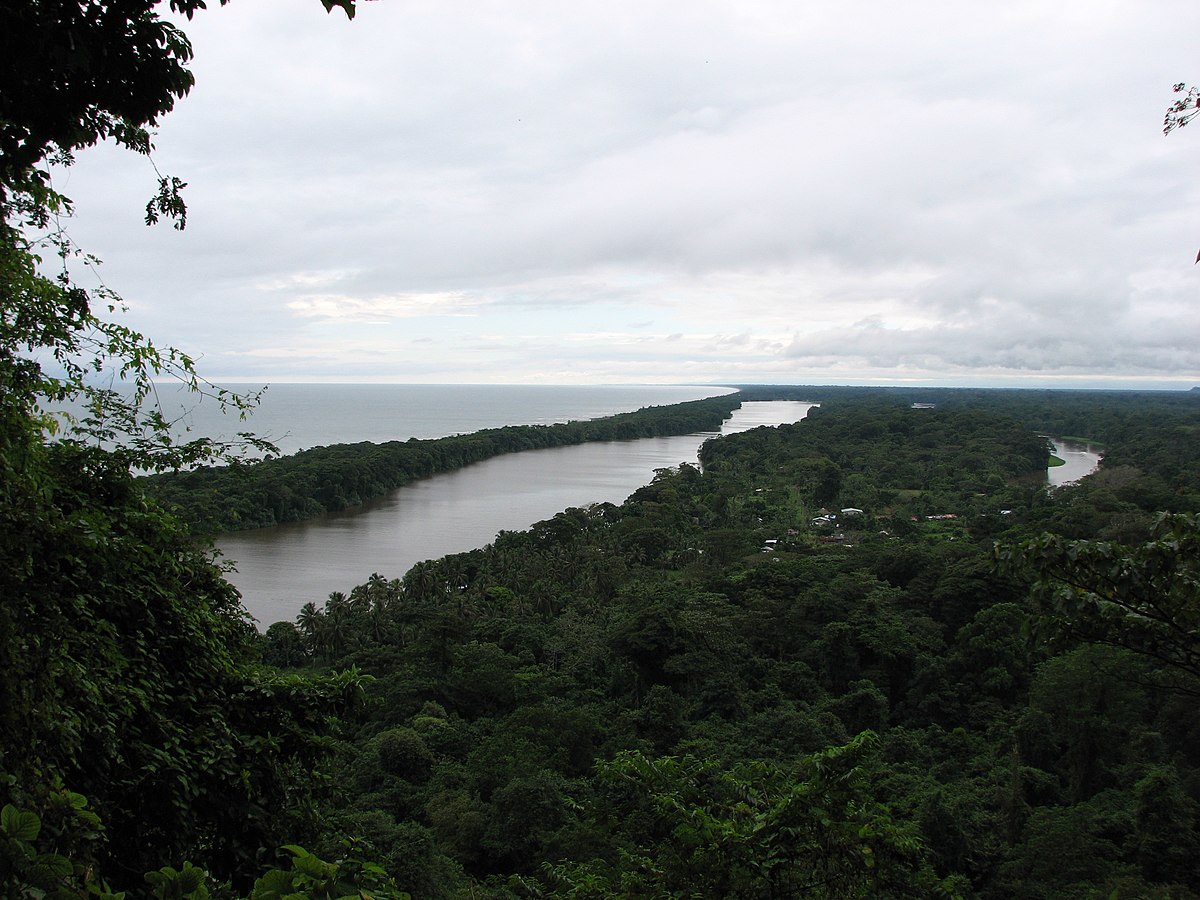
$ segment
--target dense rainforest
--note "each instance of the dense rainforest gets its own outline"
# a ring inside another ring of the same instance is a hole
[[[664,470],[622,504],[573,509],[475,550],[369,578],[327,598],[297,598],[301,615],[256,637],[213,563],[117,459],[70,443],[31,446],[56,483],[45,535],[6,529],[7,554],[25,545],[27,565],[6,570],[5,617],[5,727],[0,748],[5,885],[111,884],[153,896],[332,896],[365,888],[372,897],[1200,897],[1200,759],[1195,706],[1200,686],[1197,591],[1200,399],[1193,395],[912,391],[796,388],[823,403],[804,422],[708,440],[698,466]],[[1046,488],[1047,442],[1031,424],[1062,424],[1107,446],[1101,470],[1072,487]],[[790,389],[746,389],[739,399],[789,396]]]
[[[366,720],[335,761],[325,822],[364,835],[398,880],[418,896],[741,896],[1190,897],[1200,891],[1197,720],[1196,442],[1166,437],[1193,434],[1200,421],[1197,399],[1054,394],[1037,414],[1053,421],[1076,399],[1089,411],[1074,430],[1105,435],[1117,460],[1076,486],[1046,490],[1046,442],[1010,415],[1012,397],[1000,392],[914,410],[911,393],[835,391],[803,423],[720,438],[704,444],[702,465],[663,473],[621,505],[570,510],[476,551],[418,565],[398,579],[378,576],[267,630],[264,654],[275,665],[318,671],[353,665],[373,677]]]

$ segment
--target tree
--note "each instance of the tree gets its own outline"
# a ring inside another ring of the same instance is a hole
[[[1168,107],[1164,118],[1163,131],[1165,135],[1178,128],[1183,128],[1200,113],[1200,88],[1189,86],[1182,82],[1173,85],[1173,91],[1177,94],[1184,94],[1182,98],[1176,100]],[[1195,263],[1200,263],[1200,253],[1198,253]]]
[[[76,0],[25,0],[0,6],[0,184],[0,202],[7,202],[24,192],[48,190],[43,164],[54,153],[69,154],[108,138],[145,155],[151,150],[149,130],[191,89],[195,79],[186,67],[193,54],[185,34],[161,16],[162,0],[107,0],[103,4]],[[170,0],[170,9],[189,17],[206,7],[205,0]],[[328,11],[338,5],[353,19],[355,0],[321,0]],[[147,214],[174,212],[152,201]],[[168,192],[183,186],[173,179],[162,179]]]
[[[265,645],[262,652],[264,663],[283,668],[302,666],[307,660],[302,633],[297,625],[287,622],[276,622],[269,626],[265,635]]]
[[[546,867],[553,897],[681,896],[850,898],[900,896],[950,896],[951,883],[938,880],[927,862],[924,846],[910,829],[896,822],[871,793],[878,738],[866,731],[845,746],[831,748],[803,759],[793,772],[751,762],[734,771],[723,771],[716,762],[689,756],[649,759],[637,752],[624,752],[598,768],[612,798],[605,828],[619,828],[624,843],[614,863],[563,864]]]
[[[998,548],[1000,562],[1033,574],[1034,630],[1055,644],[1077,640],[1122,647],[1151,658],[1176,677],[1176,686],[1200,693],[1200,514],[1159,514],[1147,542],[1133,547],[1102,541],[1066,540],[1050,533],[1013,547]]]
[[[257,641],[234,588],[182,526],[144,500],[126,465],[99,449],[34,443],[23,471],[26,481],[5,482],[0,504],[0,799],[39,810],[58,784],[88,796],[106,823],[113,859],[136,875],[163,862],[161,854],[204,853],[209,866],[227,876],[242,871],[258,848],[281,843],[315,785],[311,775],[323,752],[323,740],[362,688],[357,674],[288,681],[263,671],[254,663]]]
[[[302,637],[303,648],[308,655],[316,655],[318,638],[323,625],[324,612],[316,607],[314,602],[310,601],[305,603],[297,617],[297,625],[300,630]]]
[[[151,151],[150,131],[192,84],[187,37],[160,15],[163,6],[151,0],[27,0],[0,5],[0,801],[43,813],[68,786],[89,797],[105,821],[109,848],[91,847],[92,837],[64,837],[65,849],[95,856],[137,877],[169,855],[197,854],[221,876],[247,875],[246,862],[300,822],[316,782],[312,776],[340,713],[360,696],[364,682],[354,671],[316,679],[281,678],[256,664],[257,640],[235,590],[185,529],[144,497],[130,470],[178,467],[230,450],[207,439],[176,445],[161,412],[141,409],[157,377],[169,375],[238,409],[252,401],[203,383],[190,357],[96,314],[95,305],[116,313],[121,301],[109,291],[89,292],[72,281],[67,262],[81,254],[59,225],[72,203],[51,187],[48,165],[72,163],[75,152],[106,138],[144,155]],[[147,209],[147,222],[166,216],[185,226],[180,180],[163,178]],[[89,410],[65,429],[43,411],[47,401],[81,399]],[[98,374],[112,375],[129,384],[131,395],[93,386]],[[172,0],[171,9],[190,15],[205,6],[203,0]],[[322,0],[340,6],[353,13],[353,0]]]
[[[122,306],[119,297],[106,289],[90,293],[71,279],[67,261],[84,255],[60,226],[73,210],[71,200],[51,187],[50,165],[71,165],[77,152],[106,139],[149,157],[152,131],[195,82],[187,67],[193,52],[185,34],[164,18],[160,0],[24,0],[0,5],[0,378],[5,406],[35,420],[37,430],[55,424],[35,411],[40,403],[71,398],[86,399],[90,414],[70,427],[73,438],[121,443],[130,460],[142,468],[170,468],[222,454],[232,448],[203,438],[176,447],[160,412],[141,409],[156,377],[172,376],[195,390],[213,394],[220,403],[243,411],[254,401],[202,381],[190,356],[172,348],[158,348],[146,337],[96,314],[97,301],[113,314]],[[187,222],[180,178],[159,176],[158,190],[145,207],[148,225],[166,216],[181,230]],[[129,383],[133,396],[95,388],[88,378],[104,370]],[[170,0],[170,10],[190,16],[206,6],[204,0]],[[340,5],[352,18],[355,0],[321,0],[328,10]],[[46,255],[60,258],[59,273],[53,277],[45,275]],[[264,450],[270,446],[246,437],[249,446]]]

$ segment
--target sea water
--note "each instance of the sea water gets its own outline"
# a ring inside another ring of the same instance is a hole
[[[157,398],[165,417],[179,434],[234,439],[239,432],[250,432],[275,444],[283,454],[330,444],[437,438],[510,425],[545,425],[597,418],[651,406],[668,405],[731,393],[734,388],[719,386],[635,385],[573,386],[532,385],[275,384],[267,387],[258,405],[243,422],[234,414],[223,414],[216,400],[185,392],[174,386],[160,388]],[[228,385],[232,389],[257,390],[255,385]]]

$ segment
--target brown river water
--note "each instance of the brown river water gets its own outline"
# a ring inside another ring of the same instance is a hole
[[[414,563],[490,544],[500,530],[522,530],[565,509],[601,502],[619,503],[653,478],[655,469],[696,462],[700,444],[715,434],[694,435],[593,443],[508,454],[409,484],[356,510],[292,524],[223,535],[215,543],[226,559],[237,566],[227,577],[241,591],[245,606],[263,627],[276,621],[292,620],[307,601],[322,606],[332,591],[347,592],[376,572],[388,579],[401,577]],[[801,420],[813,404],[789,401],[744,403],[725,424],[722,434]]]

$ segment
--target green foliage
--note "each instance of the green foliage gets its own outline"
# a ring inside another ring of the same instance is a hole
[[[27,481],[7,482],[0,504],[0,594],[0,691],[6,699],[0,710],[0,789],[8,800],[42,806],[42,785],[64,782],[89,796],[107,823],[109,844],[133,872],[144,871],[165,853],[181,857],[203,846],[213,869],[227,876],[248,865],[257,847],[279,842],[282,830],[299,824],[285,809],[299,810],[316,787],[310,776],[340,713],[348,710],[359,683],[353,673],[320,679],[282,679],[262,673],[253,662],[255,635],[234,591],[204,552],[196,548],[186,531],[141,497],[127,468],[110,454],[66,444],[33,447],[22,471]]]
[[[98,8],[75,0],[31,0],[19,5],[6,5],[0,18],[0,34],[4,35],[0,60],[0,154],[0,203],[14,203],[21,193],[34,195],[46,191],[47,177],[38,168],[53,152],[70,153],[108,139],[144,155],[151,150],[150,130],[191,88],[195,79],[187,68],[193,52],[186,35],[161,15],[161,5],[153,0],[113,0]],[[204,0],[172,0],[169,7],[190,17],[206,5]],[[322,1],[329,11],[336,4],[353,18],[354,0]]]
[[[600,805],[605,822],[617,823],[625,846],[615,860],[546,867],[550,896],[836,897],[949,896],[924,861],[920,841],[911,830],[897,824],[874,798],[870,786],[876,738],[867,731],[847,745],[810,756],[790,772],[764,764],[746,764],[733,771],[723,770],[713,761],[690,757],[649,759],[637,753],[625,752],[601,766],[599,776],[611,793]]]
[[[165,16],[158,0],[110,0],[100,5],[74,0],[27,0],[0,7],[0,376],[6,412],[28,419],[35,432],[61,429],[63,420],[45,415],[45,404],[73,400],[87,412],[65,422],[64,440],[116,447],[123,460],[144,470],[172,468],[220,458],[243,445],[260,451],[270,447],[246,434],[232,445],[203,438],[177,445],[160,411],[152,404],[154,378],[173,378],[212,397],[221,405],[243,413],[254,401],[201,380],[188,353],[158,346],[143,335],[103,317],[123,307],[118,296],[106,288],[90,292],[74,281],[69,268],[75,261],[94,267],[98,261],[75,246],[61,224],[73,214],[72,201],[51,187],[50,165],[70,166],[77,151],[108,139],[146,157],[152,152],[151,131],[195,83],[188,66],[193,52],[186,35]],[[145,208],[148,225],[167,215],[182,230],[186,221],[182,179],[157,175],[158,189]],[[202,0],[171,0],[170,9],[191,16],[206,5]],[[122,384],[122,391],[97,387],[106,380]],[[58,275],[46,274],[53,258],[58,258]],[[353,15],[353,0],[343,0],[337,4]]]
[[[0,888],[6,898],[38,900],[78,900],[85,897],[101,900],[123,900],[126,892],[111,892],[97,877],[92,866],[43,846],[52,842],[43,832],[41,820],[35,813],[6,804],[0,812]],[[301,847],[291,844],[280,849],[291,861],[287,868],[272,868],[256,880],[247,900],[356,900],[368,896],[377,900],[409,900],[411,894],[398,890],[386,871],[370,858],[370,848],[359,840],[344,842],[345,853],[335,862],[326,862]],[[180,869],[165,865],[143,876],[150,890],[148,896],[160,900],[211,900],[209,873],[185,861]],[[101,829],[99,818],[86,809],[86,800],[79,794],[65,794],[75,812],[75,821],[66,824],[65,830]],[[220,888],[221,896],[233,896],[227,885]]]
[[[207,885],[207,873],[185,862],[181,870],[177,870],[169,866],[165,866],[156,871],[146,873],[145,880],[151,886],[154,897],[163,900],[209,900],[210,894]]]
[[[0,698],[0,800],[5,801],[4,838],[25,892],[102,893],[89,876],[95,864],[125,879],[194,853],[222,877],[246,878],[257,852],[281,839],[280,831],[305,827],[321,780],[317,769],[341,716],[361,691],[363,680],[354,672],[311,679],[274,676],[257,665],[255,635],[234,589],[185,529],[142,495],[130,471],[174,468],[225,457],[239,445],[270,449],[247,435],[234,446],[201,438],[178,444],[152,399],[155,378],[172,378],[238,412],[254,401],[203,382],[191,357],[103,317],[118,312],[122,301],[109,290],[87,291],[72,279],[72,266],[98,262],[77,249],[61,226],[73,204],[50,187],[49,165],[71,165],[75,151],[107,139],[149,155],[151,130],[192,85],[189,41],[152,0],[115,0],[98,5],[69,0],[33,0],[0,8]],[[199,869],[158,869],[149,880],[156,896],[202,897]],[[159,191],[146,207],[148,223],[166,215],[183,228],[182,180],[159,177]],[[171,8],[190,16],[205,5],[201,0],[173,0]],[[73,416],[50,414],[49,407],[71,401],[82,411]],[[96,806],[93,812],[62,784],[84,791]]]
[[[350,843],[346,856],[334,862],[326,862],[299,846],[291,845],[282,848],[290,857],[290,866],[286,869],[273,869],[257,880],[250,895],[250,900],[354,900],[367,896],[379,900],[409,900],[410,894],[396,890],[386,873],[378,864],[363,859],[364,849],[359,843]]]
[[[1103,541],[1068,541],[1050,533],[1014,547],[1008,545],[997,549],[1000,561],[1029,569],[1035,576],[1033,596],[1038,615],[1036,622],[1038,634],[1059,642],[1081,640],[1124,647],[1155,659],[1191,683],[1200,676],[1200,516],[1189,514],[1162,515],[1156,520],[1149,540],[1133,548]]]
[[[88,808],[84,796],[71,792],[61,792],[56,798],[56,819],[49,828],[43,828],[43,821],[36,813],[7,803],[0,812],[0,891],[5,897],[56,900],[86,896],[106,900],[121,900],[124,894],[111,892],[97,880],[86,855],[68,856],[63,851],[67,845],[83,848],[97,839],[103,830],[98,817]]]
[[[813,422],[737,435],[708,444],[706,467],[665,470],[621,505],[571,510],[472,552],[422,563],[397,580],[380,577],[303,612],[297,623],[311,662],[360,665],[372,675],[370,719],[334,777],[341,794],[324,815],[331,827],[354,827],[370,837],[407,889],[422,896],[755,896],[830,895],[1029,897],[1052,896],[1192,896],[1200,881],[1186,863],[1195,845],[1199,732],[1185,696],[1163,690],[1165,666],[1131,653],[1028,642],[1028,574],[996,571],[993,544],[1019,545],[1047,527],[1087,534],[1110,528],[1130,510],[1110,472],[1106,488],[1044,489],[1045,442],[990,409],[916,410],[871,399],[828,401]],[[829,488],[877,498],[880,507],[818,525],[812,497]],[[877,745],[844,748],[863,726],[879,732]],[[1033,413],[1004,392],[995,405]],[[828,867],[827,887],[800,880]],[[1105,421],[1094,417],[1076,430],[1101,433]],[[1182,415],[1169,400],[1162,415]]]

